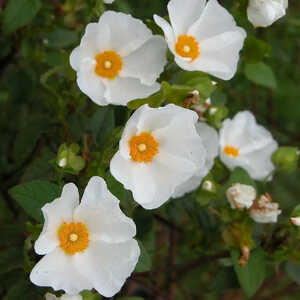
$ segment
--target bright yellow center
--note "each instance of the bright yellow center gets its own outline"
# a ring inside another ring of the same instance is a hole
[[[239,149],[238,149],[233,146],[228,145],[230,146],[225,146],[223,150],[226,155],[233,157],[238,157],[239,155]]]
[[[87,248],[89,244],[89,233],[85,224],[80,222],[79,223],[75,223],[73,222],[69,223],[63,222],[63,223],[59,228],[57,233],[60,244],[60,246],[64,251],[65,253],[69,255],[73,255],[78,252],[82,252],[87,249]]]
[[[140,135],[134,136],[129,140],[130,153],[132,160],[136,162],[151,162],[156,154],[158,153],[158,150],[159,144],[151,134],[147,132],[142,132]]]
[[[183,57],[190,58],[193,60],[195,60],[199,55],[200,54],[199,49],[199,45],[196,39],[192,36],[184,35],[180,35],[177,40],[175,47],[175,50],[178,55]]]
[[[114,51],[105,51],[102,53],[100,53],[95,56],[95,59],[97,63],[95,67],[95,73],[100,76],[106,78],[110,79],[114,79],[119,73],[122,69],[123,65],[122,59],[119,54]]]

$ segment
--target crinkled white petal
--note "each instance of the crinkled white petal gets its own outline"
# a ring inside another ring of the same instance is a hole
[[[89,278],[94,288],[102,295],[106,297],[112,297],[118,292],[119,292],[125,281],[128,278],[135,268],[140,254],[140,250],[137,242],[133,239],[124,243],[112,244],[98,241],[94,242],[90,242],[89,248],[83,253],[75,258],[75,262],[77,269],[79,269],[82,274]]]
[[[240,209],[247,208],[247,209],[251,207],[253,203],[256,198],[256,191],[252,186],[236,183],[237,184],[233,184],[226,192],[226,195],[232,209]]]
[[[202,13],[206,3],[206,0],[171,0],[168,4],[168,9],[170,20],[176,36],[186,33],[191,25],[198,20]]]
[[[85,33],[82,38],[80,45],[73,50],[70,56],[70,62],[71,66],[75,71],[79,71],[80,69],[85,68],[86,61],[94,60],[95,56],[100,53],[106,50],[110,50],[110,39],[111,39],[109,26],[105,25],[100,27],[98,23],[89,23],[86,28]]]
[[[76,209],[74,213],[74,220],[80,222],[84,222],[88,229],[91,240],[98,240],[110,243],[120,243],[132,239],[136,233],[136,226],[132,220],[124,215],[119,206],[119,201],[115,196],[110,193],[104,180],[99,177],[92,177],[89,182],[84,192],[81,203]]]
[[[273,138],[269,131],[268,131],[263,127],[257,124],[255,118],[252,113],[245,111],[237,114],[232,120],[228,119],[225,120],[220,131],[220,146],[221,150],[220,157],[223,162],[228,168],[232,170],[236,167],[241,167],[248,171],[248,172],[253,179],[260,180],[264,180],[274,170],[274,166],[271,160],[271,155],[278,147],[277,143]],[[224,146],[232,146],[238,149],[239,153],[238,157],[230,157],[223,152]]]
[[[79,195],[77,187],[73,183],[69,183],[64,186],[62,193],[60,198],[56,199],[50,203],[48,203],[42,207],[42,210],[45,220],[42,232],[41,233],[34,246],[36,253],[41,255],[46,254],[50,252],[55,249],[58,244],[57,231],[60,225],[65,221],[67,222],[72,220],[75,207],[77,207],[79,203]]]
[[[160,74],[162,72],[167,61],[166,58],[166,52],[167,46],[165,41],[162,37],[158,36],[153,36],[139,48],[133,52],[129,55],[123,58],[123,68],[120,73],[120,77],[129,77],[133,78],[140,79],[141,83],[147,85],[153,85]]]
[[[197,171],[197,169],[203,167],[205,163],[205,151],[200,138],[196,131],[195,124],[198,118],[196,113],[190,110],[184,109],[174,105],[170,105],[157,109],[149,108],[146,104],[135,112],[128,122],[123,133],[120,143],[120,148],[111,161],[110,168],[112,175],[128,189],[132,191],[135,200],[146,209],[153,209],[158,207],[168,200],[174,192],[177,186],[183,183],[192,177]],[[132,161],[129,152],[130,150],[128,144],[131,137],[139,134],[144,131],[150,132],[159,144],[159,152],[150,163],[139,163]]]
[[[90,278],[89,274],[85,274],[81,271],[81,267],[75,264],[76,259],[79,255],[70,256],[65,254],[62,249],[58,247],[53,251],[44,256],[34,267],[31,272],[30,276],[30,280],[36,285],[44,287],[49,286],[56,290],[63,290],[67,293],[71,295],[77,294],[83,290],[90,290],[93,288],[93,284]],[[90,259],[94,259],[91,256]]]
[[[164,19],[157,15],[153,15],[155,16],[153,17],[156,24],[163,30],[166,41],[170,50],[173,54],[175,54],[174,47],[175,47],[176,39],[173,29],[169,23]]]
[[[254,27],[265,27],[269,26],[279,19],[285,15],[285,11],[288,5],[288,0],[267,0],[263,1],[255,0],[250,0],[247,10],[248,17],[249,21],[253,24]]]
[[[278,219],[278,217],[281,213],[281,210],[278,210],[266,212],[261,212],[250,210],[250,215],[253,220],[258,223],[276,223]]]
[[[203,122],[197,122],[196,127],[197,132],[201,138],[201,142],[203,146],[199,147],[199,145],[194,151],[198,151],[201,156],[205,158],[204,165],[200,164],[197,164],[198,170],[196,175],[195,175],[187,181],[177,187],[173,195],[173,198],[181,197],[185,194],[190,192],[194,190],[201,184],[202,180],[208,173],[211,169],[214,163],[214,161],[218,154],[219,146],[219,139],[217,131],[215,129]]]
[[[139,98],[145,98],[157,92],[160,88],[160,84],[156,82],[152,86],[142,84],[140,80],[138,79],[126,77],[117,77],[113,80],[107,80],[109,79],[104,80],[104,84],[106,88],[105,94],[104,95],[108,102],[113,104],[122,105],[126,105],[130,101]]]
[[[81,91],[87,95],[92,101],[99,105],[103,106],[108,104],[104,96],[105,92],[105,86],[100,76],[96,75],[95,71],[94,71],[96,63],[95,60],[86,59],[84,66],[84,68],[81,68],[77,73],[77,83]]]
[[[113,49],[123,57],[129,54],[137,49],[143,45],[152,35],[151,31],[141,20],[133,18],[132,16],[123,13],[111,11],[107,11],[102,14],[99,20],[99,27],[108,26],[110,30],[111,39],[110,40],[110,45],[111,49]]]

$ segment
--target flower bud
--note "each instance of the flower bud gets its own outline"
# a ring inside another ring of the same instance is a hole
[[[222,124],[222,121],[227,117],[228,113],[228,108],[223,105],[220,104],[216,105],[212,105],[209,109],[207,115],[207,117],[209,121],[214,127],[221,128]]]
[[[290,219],[292,223],[296,226],[300,226],[300,216],[298,217],[291,217]]]
[[[216,192],[216,184],[210,180],[205,180],[202,184],[202,189],[210,192]]]
[[[272,158],[273,163],[276,165],[280,168],[287,171],[295,169],[297,167],[297,163],[299,158],[299,150],[295,147],[280,147],[273,153]]]
[[[227,190],[226,195],[232,209],[237,209],[241,210],[245,208],[250,208],[253,204],[254,201],[256,197],[256,190],[251,186],[238,183],[237,183],[235,184],[234,184]]]
[[[277,203],[272,202],[271,196],[267,193],[266,194],[255,200],[252,206],[249,210],[250,216],[255,222],[260,223],[276,223],[277,221],[278,216],[281,214],[281,210],[279,208],[279,204]]]

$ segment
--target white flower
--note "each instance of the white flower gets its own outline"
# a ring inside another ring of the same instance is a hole
[[[111,4],[115,1],[113,0],[104,0],[103,2],[106,4]]]
[[[214,161],[218,154],[219,140],[218,134],[216,130],[210,126],[203,122],[196,122],[196,128],[197,132],[201,139],[204,148],[206,151],[206,153],[202,155],[205,161],[204,166],[202,164],[198,166],[198,170],[194,176],[176,188],[172,198],[177,198],[196,189],[200,185],[202,180],[209,172],[213,166]],[[200,150],[202,153],[202,146]]]
[[[45,295],[45,299],[48,300],[81,300],[83,299],[81,295],[71,295],[65,294],[60,297],[59,298],[54,295],[50,293],[48,293]]]
[[[78,189],[74,184],[70,183],[64,186],[61,197],[45,205],[42,209],[45,220],[43,230],[35,244],[35,252],[41,255],[45,255],[34,267],[30,275],[31,282],[39,286],[50,286],[55,290],[62,290],[71,295],[77,294],[81,291],[95,288],[98,292],[106,297],[111,297],[119,291],[127,278],[134,269],[140,254],[138,243],[133,238],[137,232],[134,222],[123,214],[119,207],[119,200],[109,192],[103,179],[99,177],[92,177],[85,190],[80,205]]]
[[[174,194],[176,187],[180,185],[199,173],[202,168],[206,168],[205,163],[206,152],[203,146],[202,141],[195,128],[198,117],[196,112],[171,104],[164,107],[158,108],[150,108],[147,104],[140,107],[130,118],[125,127],[119,146],[119,150],[111,160],[110,168],[112,175],[128,189],[132,191],[134,200],[147,209],[153,209],[159,207],[165,202]]]
[[[224,8],[215,0],[211,0],[206,3],[206,0],[171,0],[168,4],[168,9],[171,25],[161,17],[155,15],[154,19],[158,26],[162,27],[169,48],[175,56],[175,61],[181,68],[189,71],[193,71],[197,70],[205,72],[222,79],[227,80],[231,79],[234,75],[236,71],[239,58],[239,51],[241,50],[246,34],[245,30],[237,26],[233,18],[228,11]]]
[[[247,208],[247,209],[251,207],[253,203],[256,198],[256,190],[251,186],[238,183],[234,184],[227,190],[226,195],[232,209],[240,209]]]
[[[276,223],[277,221],[278,216],[281,214],[281,210],[279,210],[279,204],[277,203],[272,202],[272,200],[269,194],[266,194],[255,200],[253,205],[252,206],[249,210],[250,215],[253,220],[258,223]]]
[[[226,119],[223,123],[220,133],[220,150],[221,152],[220,157],[222,161],[228,168],[232,170],[236,167],[241,167],[245,169],[254,180],[263,180],[267,178],[275,168],[271,160],[271,155],[278,147],[277,143],[273,138],[269,131],[268,131],[263,127],[257,124],[254,115],[246,110],[238,113],[233,119]]]
[[[247,11],[249,21],[253,24],[254,27],[266,27],[271,25],[277,20],[282,17],[286,14],[286,10],[288,6],[288,0],[250,0]]]
[[[77,71],[77,83],[82,92],[89,96],[96,104],[101,105],[113,104],[126,105],[128,101],[138,98],[143,98],[147,97],[160,89],[160,84],[155,81],[163,70],[166,60],[166,44],[162,37],[153,35],[143,22],[126,14],[110,11],[106,11],[100,18],[98,23],[91,23],[87,25],[85,33],[81,41],[80,46],[74,49],[70,57],[70,63],[73,69]]]
[[[296,226],[300,226],[300,216],[298,217],[294,217],[290,218],[291,222]]]

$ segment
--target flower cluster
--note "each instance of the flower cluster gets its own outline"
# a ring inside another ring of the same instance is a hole
[[[77,74],[77,86],[95,103],[102,106],[110,104],[126,106],[130,100],[147,97],[161,90],[159,78],[167,62],[166,54],[169,47],[177,65],[185,71],[202,71],[223,80],[230,80],[235,74],[246,35],[245,30],[237,25],[230,13],[215,0],[171,0],[168,5],[170,24],[164,19],[155,15],[154,20],[163,31],[165,37],[154,35],[143,22],[129,15],[112,11],[104,12],[97,23],[88,24],[79,46],[71,52],[70,63]],[[177,198],[194,191],[202,184],[207,191],[212,191],[212,182],[204,179],[212,169],[217,158],[230,170],[240,167],[247,171],[253,180],[263,181],[271,180],[275,167],[270,159],[279,146],[269,131],[257,123],[254,115],[248,111],[239,112],[231,119],[224,120],[219,131],[205,122],[194,110],[171,104],[154,108],[145,103],[132,114],[126,124],[119,143],[119,148],[110,161],[110,172],[124,187],[132,192],[133,199],[145,209],[156,209],[172,198]],[[91,177],[80,202],[77,187],[73,184],[66,184],[60,197],[42,208],[45,221],[43,230],[35,244],[35,252],[43,257],[34,267],[30,275],[31,281],[39,286],[49,286],[56,290],[62,290],[66,292],[60,299],[81,299],[80,291],[93,289],[108,298],[117,293],[134,270],[140,255],[140,248],[135,238],[136,230],[135,223],[120,210],[118,199],[110,193],[104,180],[99,177]],[[254,221],[263,223],[276,222],[280,211],[267,193],[256,199],[256,191],[253,187],[237,183],[227,189],[227,197],[232,209],[247,210]],[[288,1],[255,1],[249,1],[248,16],[255,26],[267,26],[284,14]],[[62,168],[67,165],[67,149],[57,164]],[[209,99],[205,99],[205,109],[201,108],[201,116],[211,104]],[[55,295],[47,294],[46,299],[57,299]],[[295,225],[299,219],[292,219]]]

